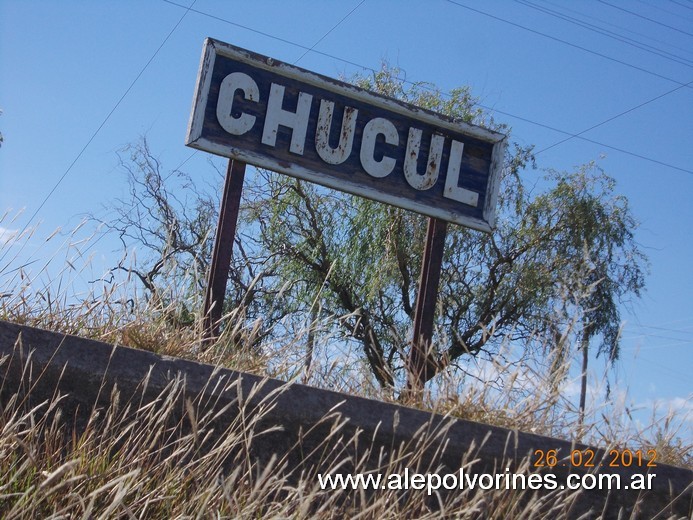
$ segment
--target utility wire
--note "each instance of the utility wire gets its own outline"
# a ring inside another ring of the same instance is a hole
[[[520,116],[478,103],[478,106],[492,112],[503,115],[575,138],[613,150],[644,160],[686,173],[693,174],[693,170],[690,170],[620,148],[586,138],[582,136],[542,123]],[[310,50],[310,48],[306,46],[253,28],[206,12],[194,9],[189,10],[195,13],[258,34],[262,35],[268,38],[300,48]],[[375,69],[331,54],[316,50],[311,51],[316,53],[370,72],[377,73]],[[186,7],[171,0],[161,0],[167,3],[182,8]],[[404,78],[397,78],[405,83],[411,85],[416,85],[418,84]],[[690,85],[673,80],[669,80],[680,84],[682,86]],[[448,97],[452,96],[448,93],[442,93]],[[423,88],[429,88],[424,85]]]
[[[625,349],[627,351],[638,351],[655,350],[663,348],[678,347],[686,347],[686,350],[691,350],[691,346],[693,346],[693,341],[680,338],[670,338],[665,336],[653,335],[648,335],[643,337],[673,340],[674,341],[668,343],[650,344],[642,345],[622,346],[621,349]],[[643,339],[639,337],[635,339]]]
[[[479,106],[488,110],[492,110],[500,114],[510,117],[544,128],[569,136],[569,138],[576,138],[594,144],[616,151],[647,161],[680,171],[689,174],[693,174],[693,170],[684,168],[633,152],[584,137],[581,135],[565,131],[552,126],[541,123],[519,116],[497,109],[478,104]]]
[[[601,3],[613,8],[627,13],[650,22],[692,37],[693,37],[693,33],[689,33],[680,29],[658,21],[635,12],[610,3],[603,0],[597,0]]]
[[[597,21],[607,26],[610,26],[638,37],[641,39],[647,39],[684,52],[688,54],[692,54],[690,49],[683,48],[666,41],[655,38],[650,34],[644,34],[642,33],[602,19],[570,8],[564,3],[557,3],[547,0],[543,0],[543,3],[551,5],[564,11],[571,12],[584,18]]]
[[[650,8],[653,8],[665,13],[670,16],[672,16],[682,21],[692,22],[693,20],[685,17],[678,13],[661,7],[661,0],[656,4],[649,3],[642,0],[636,0]]]
[[[693,10],[693,7],[689,6],[686,5],[682,3],[675,0],[668,0],[671,2],[685,8]]]
[[[607,123],[612,121],[655,101],[673,93],[689,85],[693,84],[693,80],[687,84],[677,87],[651,99],[607,119],[584,130],[572,136],[566,138],[538,151],[534,153],[537,155],[576,137],[580,137],[581,135]]]
[[[690,382],[690,374],[683,374],[685,373],[670,368],[660,363],[654,361],[648,358],[638,355],[639,359],[646,362],[648,366],[653,366],[660,369],[660,370],[664,370],[675,376],[675,378],[684,382]]]
[[[187,9],[191,12],[243,29],[268,38],[300,48],[329,58],[334,59],[353,66],[369,70],[374,70],[356,63],[312,48],[281,37],[235,22],[207,12],[187,7],[171,0],[161,0],[164,2],[175,6],[181,8]]]
[[[76,156],[31,216],[18,235],[23,234],[64,180],[92,142],[100,132],[146,70],[179,26],[197,0],[193,0],[192,4],[185,11],[177,22],[169,32],[162,42],[124,92]],[[1,263],[8,253],[10,248],[9,247],[0,259]],[[18,253],[19,254],[26,243],[25,240]]]
[[[693,329],[693,325],[681,328],[677,328],[677,329],[658,326],[646,325],[640,325],[640,328],[645,328],[663,331],[675,333],[686,334],[691,334],[690,329]]]
[[[644,333],[636,335],[620,338],[622,342],[623,341],[629,341],[646,338],[654,338],[663,339],[671,341],[678,342],[684,344],[693,344],[693,340],[680,337],[676,337],[660,334],[662,333]],[[690,337],[691,333],[689,332],[681,331],[680,334],[684,334]]]
[[[654,345],[632,345],[622,346],[621,349],[634,350],[648,350],[673,346],[690,345],[693,341],[685,339],[681,337],[675,337],[662,335],[661,331],[669,333],[691,336],[692,325],[675,328],[661,326],[675,323],[679,324],[682,323],[691,322],[690,318],[676,320],[662,323],[657,326],[653,325],[646,325],[638,324],[637,327],[644,329],[652,329],[658,332],[644,332],[639,334],[634,331],[629,335],[621,338],[621,341],[632,341],[651,337],[673,341],[673,343],[669,343]]]
[[[352,14],[360,7],[364,4],[366,0],[360,0],[362,1],[333,26],[318,40],[309,48],[306,48],[305,52],[300,57],[294,61],[294,65],[310,52],[317,52],[313,49],[318,45],[331,33],[340,25]],[[177,172],[198,153],[198,150],[193,150],[177,167],[172,170],[170,174],[165,178],[168,179]],[[95,246],[107,233],[103,233],[94,241],[88,247],[85,252]],[[186,15],[192,8],[194,3],[188,8],[186,8]],[[180,7],[186,7],[178,4],[173,4],[173,2],[167,2]],[[129,213],[135,208],[131,208]]]
[[[530,28],[494,15],[490,13],[473,8],[454,0],[447,0],[447,2],[454,5],[485,16],[532,33],[580,50],[640,71],[680,85],[685,84],[677,80],[633,64],[624,61],[573,43]]]
[[[301,55],[298,59],[293,62],[296,64],[309,53],[314,50],[317,45],[319,44],[330,34],[346,20],[352,14],[364,4],[366,0],[360,0],[362,1],[358,4],[340,20],[328,31],[314,44]]]
[[[625,44],[674,62],[693,69],[693,61],[672,54],[666,51],[641,43],[608,30],[603,29],[589,23],[581,21],[571,16],[562,14],[554,10],[536,5],[526,0],[515,0],[516,3],[554,17],[584,28]]]

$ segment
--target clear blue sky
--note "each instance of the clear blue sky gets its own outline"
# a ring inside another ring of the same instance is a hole
[[[69,229],[85,214],[102,212],[102,206],[125,192],[125,176],[117,167],[116,151],[144,134],[169,169],[188,159],[192,151],[183,145],[203,40],[207,35],[335,78],[378,68],[383,58],[403,69],[411,81],[430,81],[445,91],[467,84],[498,121],[510,124],[515,141],[536,146],[539,168],[567,169],[595,159],[618,183],[617,190],[628,197],[641,226],[636,238],[651,258],[651,272],[644,297],[622,313],[625,320],[622,362],[614,377],[619,388],[628,389],[631,404],[672,403],[691,413],[693,340],[693,92],[693,2],[686,0],[581,1],[535,0],[481,2],[470,0],[385,1],[381,0],[227,2],[204,0],[177,0],[180,4],[160,0],[115,2],[0,0],[0,130],[6,139],[0,151],[0,214],[25,208],[24,214],[0,233],[20,229],[38,211],[31,225],[40,224],[37,242],[59,225]],[[191,175],[213,176],[199,152],[184,167]],[[541,176],[541,170],[523,172],[529,182]],[[581,137],[551,146],[588,129]],[[102,256],[112,253],[104,242]]]

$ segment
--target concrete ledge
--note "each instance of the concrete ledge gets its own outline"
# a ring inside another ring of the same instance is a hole
[[[473,457],[479,460],[471,467],[466,465],[464,471],[502,473],[509,467],[512,472],[528,460],[536,460],[535,450],[558,450],[558,459],[568,460],[571,450],[588,448],[561,440],[441,416],[390,404],[260,377],[166,356],[0,321],[0,358],[7,357],[0,367],[1,384],[3,401],[13,394],[25,392],[30,382],[26,367],[31,366],[31,400],[49,399],[57,389],[68,397],[64,404],[78,428],[80,415],[87,416],[94,406],[108,406],[112,389],[116,385],[122,401],[153,399],[176,378],[185,378],[185,396],[210,409],[229,408],[216,419],[223,426],[234,419],[234,410],[263,407],[262,427],[281,427],[254,440],[251,455],[260,465],[269,461],[273,454],[289,454],[288,465],[296,471],[325,465],[322,455],[306,455],[318,450],[339,422],[341,450],[355,460],[363,455],[364,443],[368,444],[366,456],[371,467],[377,470],[393,451],[417,447],[417,432],[439,432],[412,471],[456,472]],[[688,518],[693,510],[693,471],[657,463],[650,492],[624,491],[610,494],[596,490],[579,492],[572,505],[577,516],[593,511],[585,517],[620,518],[650,518],[663,511],[662,518],[675,517]],[[601,468],[598,472],[619,474],[624,482],[636,473],[646,473],[648,468]],[[571,473],[586,474],[586,469],[559,466],[551,469],[560,484]],[[599,460],[605,456],[604,450],[593,448]],[[362,444],[344,441],[358,435]],[[339,471],[348,473],[349,467],[344,465]]]

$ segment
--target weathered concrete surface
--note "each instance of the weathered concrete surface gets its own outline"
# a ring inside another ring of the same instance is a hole
[[[9,356],[0,366],[2,400],[14,393],[24,393],[30,384],[27,366],[31,367],[31,399],[39,401],[53,396],[57,388],[69,398],[63,402],[68,417],[79,427],[81,416],[89,413],[94,406],[108,406],[113,385],[117,385],[122,401],[154,399],[175,377],[185,377],[185,394],[204,407],[219,408],[229,406],[228,411],[217,419],[221,432],[243,405],[245,412],[271,402],[275,406],[264,407],[260,427],[281,426],[281,430],[268,433],[254,440],[251,455],[261,465],[274,454],[290,453],[287,464],[297,472],[302,468],[321,466],[323,450],[315,457],[305,456],[324,444],[336,422],[342,421],[341,438],[333,437],[341,450],[355,459],[364,454],[364,444],[370,449],[369,464],[376,470],[395,451],[413,451],[417,443],[411,441],[419,431],[432,431],[441,433],[412,470],[422,472],[438,469],[438,473],[457,472],[464,463],[466,473],[503,473],[507,467],[514,471],[528,456],[535,461],[535,450],[559,450],[559,459],[568,457],[571,450],[587,448],[559,440],[441,416],[390,404],[255,376],[202,364],[0,321],[0,357]],[[593,517],[620,518],[650,518],[664,510],[662,517],[688,518],[693,510],[693,471],[660,464],[654,468],[653,489],[647,492],[625,491],[609,494],[596,490],[580,492],[572,503],[576,518],[590,510]],[[634,473],[646,473],[646,468],[603,468],[598,472],[619,474],[624,482]],[[570,472],[584,474],[586,469],[559,466],[551,469],[560,484]],[[351,438],[360,430],[359,445],[343,440]],[[470,467],[467,463],[472,457],[480,461]],[[342,466],[338,471],[349,472],[349,466]],[[605,451],[594,449],[599,456]]]

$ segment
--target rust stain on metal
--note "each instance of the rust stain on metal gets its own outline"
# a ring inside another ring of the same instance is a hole
[[[196,102],[186,145],[234,158],[343,191],[489,232],[495,219],[495,201],[505,139],[501,134],[470,125],[454,123],[450,118],[301,69],[273,58],[207,39],[196,92]],[[240,102],[238,94],[228,95],[231,87],[244,92],[245,99]],[[218,84],[226,81],[227,96],[220,96]],[[217,113],[204,107],[216,101]],[[483,204],[477,204],[474,195],[484,198]]]

